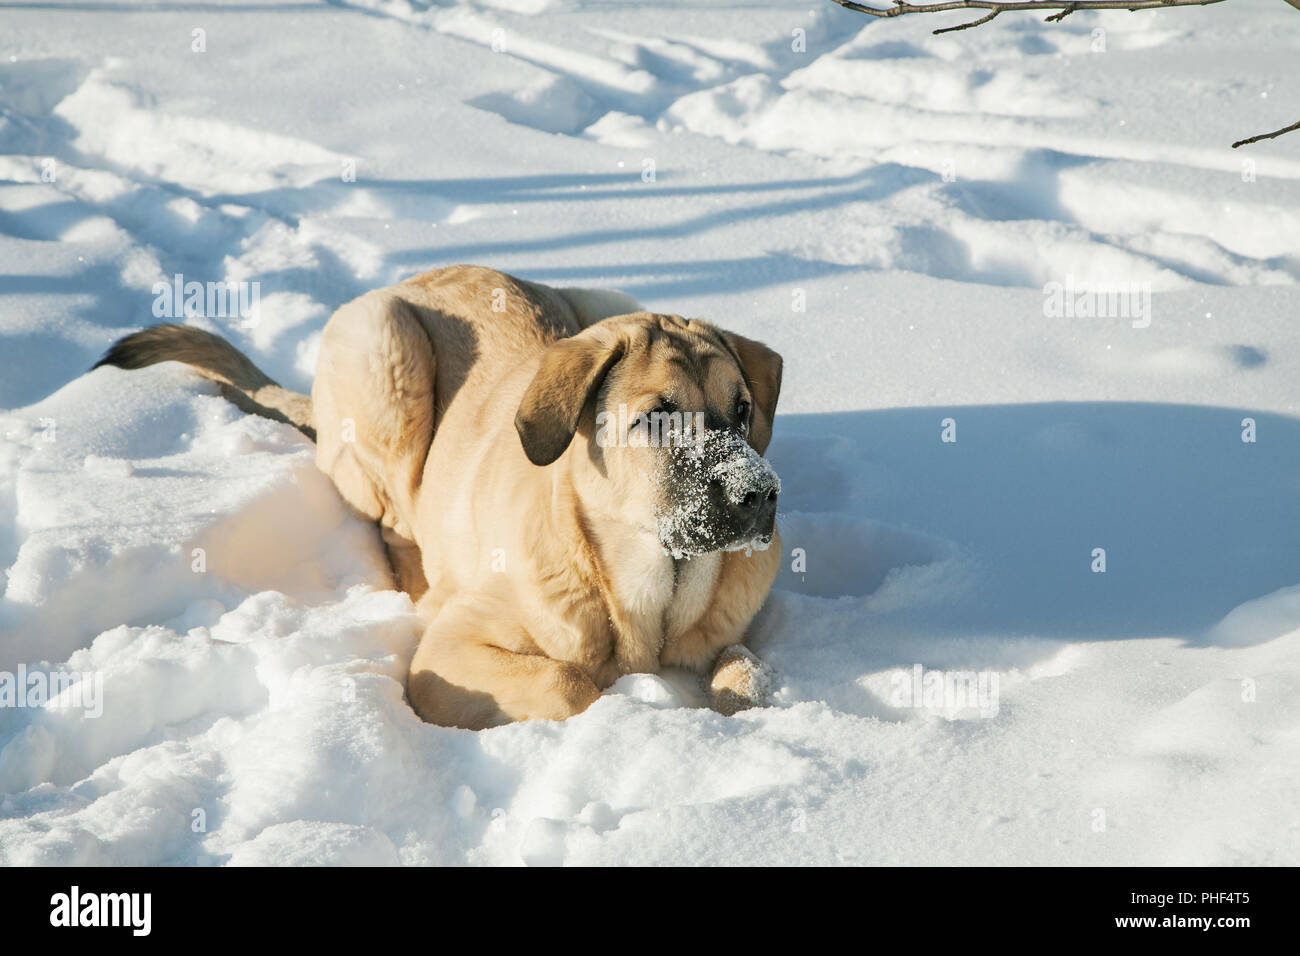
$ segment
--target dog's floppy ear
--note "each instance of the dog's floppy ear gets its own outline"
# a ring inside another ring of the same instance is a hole
[[[774,418],[782,381],[783,361],[778,353],[761,343],[731,332],[722,332],[725,338],[738,357],[754,398],[754,407],[748,437],[749,444],[760,454],[764,453],[771,439]]]
[[[623,356],[623,344],[605,329],[593,327],[575,336],[563,339],[550,346],[543,355],[540,367],[523,396],[515,417],[515,425],[527,456],[533,464],[543,466],[551,464],[563,454],[575,434],[584,408],[602,382],[609,369]]]

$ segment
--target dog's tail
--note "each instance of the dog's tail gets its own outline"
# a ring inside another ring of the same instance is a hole
[[[137,369],[165,361],[175,361],[187,364],[204,377],[218,383],[222,395],[244,411],[293,425],[315,442],[316,437],[311,397],[282,388],[225,339],[195,327],[172,324],[160,324],[129,335],[115,342],[94,368],[107,365],[128,369]]]

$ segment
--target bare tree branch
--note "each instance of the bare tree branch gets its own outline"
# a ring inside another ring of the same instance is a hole
[[[1300,121],[1291,125],[1269,133],[1261,134],[1232,143],[1232,148],[1237,148],[1241,146],[1277,137],[1286,133],[1300,129]]]
[[[837,4],[850,10],[872,16],[888,18],[913,13],[931,13],[965,9],[982,9],[994,11],[989,15],[961,26],[939,29],[936,33],[968,28],[987,22],[999,13],[1013,11],[1057,10],[1061,12],[1048,17],[1047,21],[1058,21],[1077,10],[1101,10],[1122,9],[1131,11],[1186,6],[1203,6],[1218,3],[1225,0],[942,0],[932,3],[913,3],[908,0],[894,0],[893,6],[881,8],[873,7],[850,0],[832,0]],[[1289,4],[1300,10],[1300,0],[1284,0]]]
[[[1194,6],[1208,6],[1225,0],[939,0],[929,3],[913,3],[908,0],[892,0],[893,5],[888,7],[874,7],[850,0],[832,0],[837,4],[847,9],[874,17],[888,18],[915,13],[935,13],[966,9],[978,9],[990,11],[983,16],[969,22],[933,30],[936,35],[968,29],[987,23],[1003,12],[1057,10],[1046,18],[1046,22],[1058,22],[1078,10],[1136,10]],[[1300,128],[1299,122],[1273,132],[1261,134],[1234,142],[1232,148],[1238,147],[1277,137]],[[1300,0],[1284,0],[1289,5],[1300,11]]]

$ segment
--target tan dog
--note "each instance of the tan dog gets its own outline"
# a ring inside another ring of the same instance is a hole
[[[293,423],[317,441],[317,461],[349,504],[379,524],[398,582],[429,622],[411,664],[407,695],[418,715],[434,723],[475,729],[528,718],[564,719],[585,709],[618,677],[676,665],[709,675],[713,705],[726,714],[761,701],[764,669],[741,643],[777,572],[780,550],[774,519],[779,480],[761,456],[769,441],[781,382],[782,359],[768,347],[698,320],[647,313],[621,293],[549,288],[483,268],[460,266],[428,272],[342,305],[324,331],[311,399],[280,388],[226,341],[190,326],[158,326],[119,340],[100,363],[135,368],[170,359],[190,363],[244,409]]]

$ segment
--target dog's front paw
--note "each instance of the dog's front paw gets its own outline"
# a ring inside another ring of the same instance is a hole
[[[758,657],[742,645],[733,645],[724,649],[717,658],[709,686],[710,699],[713,708],[723,715],[730,716],[741,710],[763,705],[770,689],[772,674],[771,669]]]

